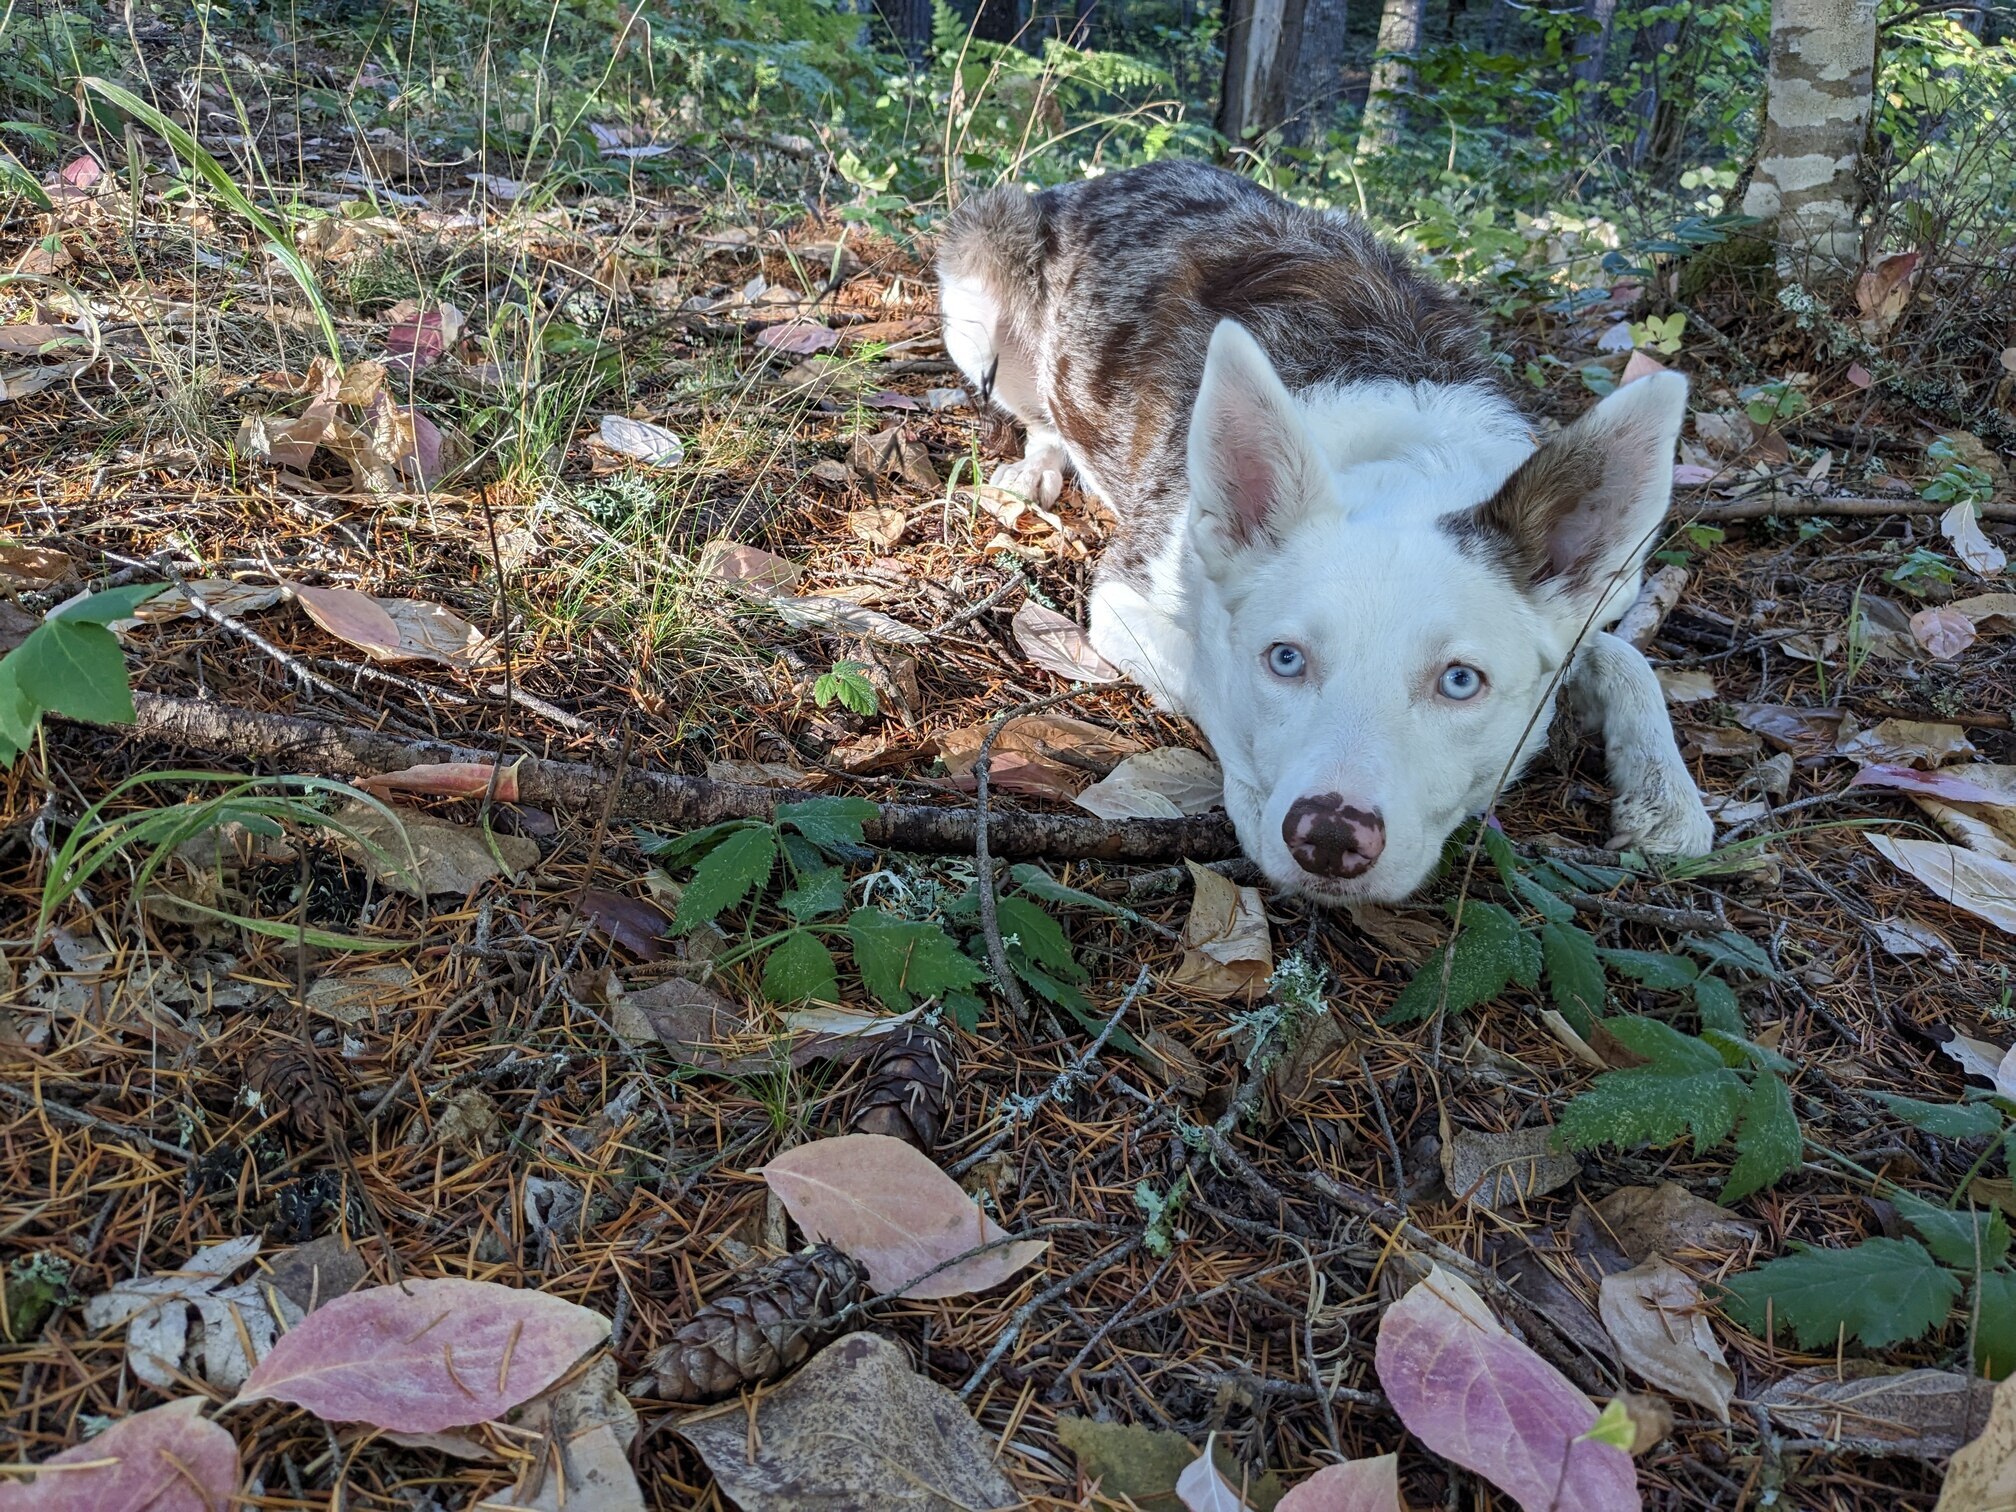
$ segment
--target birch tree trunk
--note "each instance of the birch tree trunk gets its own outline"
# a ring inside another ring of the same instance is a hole
[[[1588,84],[1600,83],[1604,74],[1618,0],[1585,0],[1582,10],[1585,17],[1596,24],[1596,30],[1579,35],[1577,42],[1574,75],[1579,81]]]
[[[1781,278],[1837,277],[1859,264],[1860,250],[1858,166],[1872,108],[1877,24],[1876,0],[1773,0],[1765,124],[1757,165],[1742,208],[1776,229]]]
[[[1420,47],[1426,0],[1384,0],[1376,45],[1379,56],[1373,67],[1357,151],[1362,159],[1394,146],[1405,118],[1404,92],[1412,88],[1414,77],[1413,59]]]
[[[1285,31],[1286,12],[1290,2],[1300,6],[1300,0],[1227,0],[1225,12],[1225,66],[1216,127],[1234,145],[1278,122],[1267,120],[1267,97],[1276,74]]]

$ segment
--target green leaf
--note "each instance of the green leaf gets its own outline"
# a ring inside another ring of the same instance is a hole
[[[775,861],[777,846],[775,832],[766,826],[749,826],[729,836],[703,858],[681,896],[674,920],[674,931],[686,931],[713,919],[724,910],[743,901],[768,880]]]
[[[780,805],[775,812],[776,823],[796,830],[824,850],[863,845],[865,824],[879,813],[879,806],[867,799],[834,797]]]
[[[1968,1275],[1997,1266],[2008,1254],[2011,1236],[2007,1222],[1999,1209],[1967,1211],[1951,1210],[1893,1187],[1884,1193],[1938,1259]]]
[[[1727,1281],[1722,1304],[1733,1320],[1762,1338],[1767,1327],[1790,1328],[1802,1349],[1833,1349],[1843,1337],[1876,1348],[1918,1338],[1945,1321],[1961,1291],[1960,1281],[1916,1241],[1878,1237],[1841,1251],[1806,1248]]]
[[[1029,959],[1070,982],[1084,982],[1089,974],[1076,960],[1067,937],[1058,923],[1030,900],[1013,896],[997,898],[997,921],[1003,937],[1014,936]]]
[[[1803,1153],[1803,1139],[1785,1082],[1767,1072],[1757,1073],[1752,1082],[1735,1139],[1738,1156],[1718,1200],[1727,1204],[1769,1186],[1797,1167]]]
[[[946,1011],[960,1030],[969,1034],[977,1031],[985,1005],[973,993],[954,991],[945,994],[942,1000]]]
[[[32,174],[7,150],[0,148],[0,186],[9,189],[27,199],[35,209],[45,212],[53,211],[53,205],[46,192]]]
[[[1492,904],[1471,902],[1463,910],[1462,928],[1453,941],[1432,954],[1396,999],[1384,1022],[1391,1024],[1430,1017],[1443,999],[1443,964],[1453,950],[1447,985],[1446,1010],[1456,1014],[1496,998],[1516,978],[1537,980],[1537,954],[1530,936],[1504,908]]]
[[[667,870],[694,863],[736,833],[753,828],[767,828],[760,820],[736,819],[721,822],[678,836],[664,836],[648,831],[638,830],[637,837],[641,849]]]
[[[45,621],[7,656],[19,695],[45,711],[57,711],[81,720],[104,724],[131,724],[136,717],[123,652],[116,637],[102,626],[60,618]]]
[[[1938,1136],[1951,1139],[1991,1137],[2002,1131],[2003,1117],[1990,1103],[1934,1104],[1899,1095],[1877,1094],[1879,1100],[1907,1124]]]
[[[2016,1365],[2016,1274],[2007,1267],[1999,1267],[1981,1274],[1976,1283],[1975,1300],[1978,1313],[1974,1328],[1974,1352],[1976,1367],[1984,1376],[1996,1380],[2004,1379]]]
[[[4,764],[11,765],[14,756],[31,744],[41,715],[41,708],[22,692],[15,674],[15,664],[11,655],[0,657],[0,741],[4,741],[10,751]]]
[[[1549,922],[1542,927],[1541,940],[1549,988],[1555,1007],[1578,1033],[1586,1036],[1606,1005],[1606,978],[1592,936],[1574,925]]]
[[[1695,1003],[1704,1030],[1714,1030],[1740,1038],[1748,1034],[1738,999],[1733,989],[1719,977],[1704,973],[1695,979],[1692,990]]]
[[[1598,953],[1606,965],[1621,975],[1654,989],[1677,990],[1686,988],[1697,978],[1698,970],[1690,961],[1669,954],[1628,950],[1603,950]]]
[[[778,834],[785,855],[794,873],[801,878],[824,870],[828,863],[825,853],[817,846],[800,834],[779,829]]]
[[[104,626],[130,617],[137,607],[165,591],[169,583],[128,585],[99,591],[70,604],[49,617],[53,620],[68,623]]]
[[[1725,1068],[1726,1064],[1715,1047],[1698,1038],[1686,1035],[1660,1020],[1639,1016],[1620,1016],[1604,1020],[1603,1028],[1631,1051],[1655,1063],[1666,1063],[1701,1070]]]
[[[887,1007],[908,1012],[918,998],[938,997],[953,991],[972,988],[984,980],[984,973],[960,951],[955,941],[937,924],[904,921],[875,908],[860,908],[848,917],[847,926],[855,962],[866,988]]]
[[[783,910],[801,923],[839,913],[846,903],[847,885],[845,872],[837,867],[828,867],[809,875],[795,888],[784,893],[779,901]]]
[[[1781,976],[1765,948],[1747,936],[1735,931],[1724,931],[1711,936],[1692,934],[1684,937],[1683,946],[1716,968],[1734,968],[1771,980],[1776,980]]]
[[[1048,902],[1086,907],[1131,922],[1139,922],[1140,916],[1136,911],[1098,896],[1058,882],[1040,867],[1032,863],[1019,863],[1011,868],[1010,875],[1014,884],[1027,894]]]
[[[834,1002],[838,1001],[837,969],[833,956],[826,946],[810,932],[801,930],[792,932],[766,959],[761,985],[765,998],[773,1002],[793,1003],[811,1000]]]
[[[1749,1090],[1740,1074],[1727,1067],[1713,1048],[1654,1020],[1625,1017],[1605,1020],[1603,1025],[1621,1044],[1650,1060],[1651,1064],[1601,1074],[1590,1089],[1570,1102],[1559,1123],[1563,1144],[1572,1149],[1590,1148],[1603,1143],[1668,1145],[1691,1133],[1696,1152],[1712,1148],[1727,1137],[1748,1100]]]

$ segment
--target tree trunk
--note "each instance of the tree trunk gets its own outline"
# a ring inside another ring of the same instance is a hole
[[[1283,136],[1297,146],[1320,134],[1333,115],[1343,91],[1342,69],[1347,21],[1347,0],[1305,0],[1298,53]]]
[[[1426,0],[1384,0],[1376,44],[1378,57],[1374,62],[1357,151],[1361,158],[1374,155],[1396,144],[1406,111],[1402,96],[1414,83],[1414,58],[1420,47]]]
[[[972,16],[972,35],[977,39],[1008,45],[1017,42],[1024,23],[1024,8],[1022,0],[980,0]]]
[[[1633,105],[1633,114],[1640,124],[1629,159],[1634,167],[1645,165],[1658,137],[1662,111],[1666,110],[1666,94],[1669,76],[1668,50],[1679,41],[1683,25],[1675,18],[1640,27],[1634,42],[1633,63],[1642,69],[1645,82]]]
[[[1264,98],[1284,34],[1284,13],[1291,0],[1225,0],[1225,66],[1216,125],[1219,133],[1236,146],[1271,123],[1265,121]]]
[[[1573,71],[1576,79],[1585,84],[1600,84],[1604,74],[1618,0],[1585,0],[1582,9],[1585,18],[1595,24],[1595,30],[1580,34],[1577,39],[1576,60]]]
[[[933,7],[930,0],[876,0],[876,7],[893,34],[896,42],[913,68],[920,68],[926,60],[932,37],[933,25]]]
[[[1765,121],[1756,172],[1744,198],[1743,210],[1776,228],[1781,278],[1838,278],[1859,265],[1861,195],[1858,180],[1860,155],[1872,108],[1877,22],[1876,0],[1773,0]]]

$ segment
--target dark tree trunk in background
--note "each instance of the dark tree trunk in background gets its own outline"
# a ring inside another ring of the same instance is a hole
[[[1344,89],[1342,73],[1347,18],[1347,0],[1306,0],[1284,138],[1299,146],[1314,136],[1319,138],[1333,116]]]
[[[1346,0],[1227,0],[1226,63],[1216,124],[1220,133],[1235,144],[1278,129],[1289,142],[1305,141],[1312,123],[1324,120],[1341,92]]]
[[[893,35],[896,43],[913,67],[922,67],[929,50],[933,26],[933,8],[930,0],[876,0],[876,8]]]
[[[1378,59],[1374,62],[1357,151],[1360,158],[1373,156],[1395,145],[1406,116],[1405,94],[1413,89],[1414,59],[1421,45],[1425,0],[1384,0],[1376,43]]]
[[[1487,15],[1484,34],[1484,45],[1487,52],[1494,54],[1502,52],[1506,32],[1517,12],[1509,0],[1492,0]]]
[[[1017,40],[1024,24],[1024,8],[1022,0],[980,0],[971,17],[972,35],[978,39],[1004,44],[1012,44]]]
[[[1643,67],[1647,81],[1632,108],[1640,126],[1631,151],[1632,166],[1644,168],[1657,180],[1661,170],[1676,160],[1684,130],[1686,107],[1678,97],[1685,87],[1674,76],[1668,50],[1677,47],[1683,39],[1683,26],[1679,20],[1665,20],[1640,29],[1634,47],[1634,60]]]
[[[1574,76],[1585,84],[1600,83],[1604,74],[1618,0],[1585,0],[1581,10],[1585,18],[1596,25],[1596,30],[1578,35]]]

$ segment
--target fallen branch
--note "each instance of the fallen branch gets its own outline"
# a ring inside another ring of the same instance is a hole
[[[496,754],[435,741],[409,741],[371,731],[189,699],[137,694],[135,735],[194,751],[268,764],[285,772],[347,779],[431,763],[493,763]],[[996,810],[989,816],[989,849],[996,856],[1151,863],[1179,858],[1220,859],[1238,853],[1230,821],[1223,814],[1179,819],[1132,819],[1115,822],[1090,817]],[[611,818],[693,828],[734,818],[769,817],[778,805],[817,797],[810,792],[721,782],[634,769],[627,772]],[[938,854],[972,854],[976,844],[976,810],[972,808],[885,803],[865,827],[868,842],[890,850]],[[615,775],[603,767],[526,757],[517,774],[523,803],[595,815],[606,801]]]
[[[1814,498],[1769,494],[1713,505],[1675,506],[1674,514],[1694,522],[1714,524],[1770,518],[1836,517],[1876,517],[1942,514],[1945,506],[1921,499],[1905,498]],[[2016,523],[2016,503],[1990,502],[1977,505],[1982,520]]]

